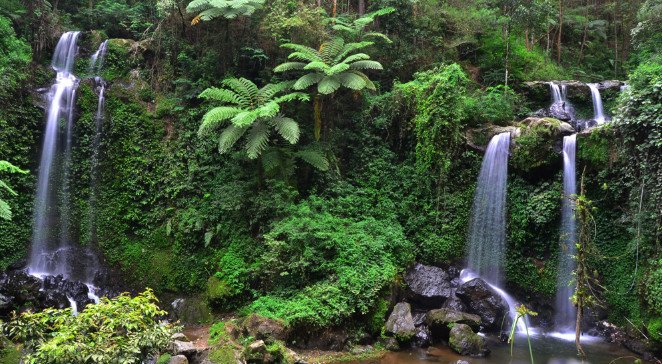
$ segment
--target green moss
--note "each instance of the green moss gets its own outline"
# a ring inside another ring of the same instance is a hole
[[[595,169],[603,169],[608,167],[611,159],[616,156],[614,141],[616,137],[614,130],[608,127],[604,127],[593,129],[591,133],[587,135],[582,135],[579,139],[577,145],[577,156],[579,161]]]
[[[234,348],[230,345],[223,345],[214,347],[210,350],[209,355],[209,359],[212,363],[217,364],[223,364],[232,363],[236,362]]]
[[[156,364],[167,364],[171,358],[172,357],[170,354],[166,353],[159,356],[156,362]]]
[[[209,302],[213,305],[222,305],[231,295],[231,291],[228,286],[227,283],[215,276],[213,276],[208,279],[207,284],[207,288],[206,295]]]
[[[541,122],[533,126],[526,128],[522,128],[522,135],[514,141],[516,145],[509,160],[509,165],[520,171],[527,172],[541,168],[550,168],[559,164],[560,156],[554,150],[558,127],[560,126],[560,122],[555,119],[548,118],[542,120],[550,122]]]
[[[21,361],[21,352],[17,347],[12,344],[8,342],[4,342],[0,347],[0,364],[19,364]]]
[[[656,342],[658,343],[662,343],[662,317],[657,317],[650,320],[647,326],[647,330],[651,339]]]

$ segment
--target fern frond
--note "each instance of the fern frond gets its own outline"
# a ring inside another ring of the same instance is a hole
[[[199,128],[198,133],[199,136],[203,136],[214,129],[224,121],[231,119],[237,115],[238,113],[242,112],[242,109],[236,107],[226,106],[219,106],[221,107],[216,107],[210,110],[203,116],[202,123]]]
[[[224,129],[219,138],[218,145],[219,152],[222,154],[227,153],[234,145],[237,141],[241,138],[248,128],[246,127],[239,127],[231,125]]]
[[[323,61],[318,51],[310,47],[298,44],[291,43],[281,44],[281,47],[290,49],[295,50],[288,57],[288,59],[296,59],[305,61],[309,62],[318,61]]]
[[[247,154],[250,159],[254,159],[258,157],[261,153],[267,146],[268,141],[270,133],[270,130],[264,122],[258,122],[253,124],[252,128],[247,136],[246,147]]]
[[[335,56],[332,61],[334,63],[340,62],[344,58],[351,54],[351,53],[369,46],[374,44],[374,42],[366,41],[361,42],[347,43]]]
[[[274,148],[268,148],[261,156],[261,160],[263,169],[266,173],[270,173],[277,169],[281,166],[282,162],[282,157],[281,153],[278,149]]]
[[[245,83],[245,81],[251,82],[247,80],[243,81],[241,79],[233,78],[224,79],[222,83],[233,91],[238,95],[238,100],[242,101],[240,105],[244,108],[251,108],[251,109],[255,107],[253,98],[249,89]],[[253,83],[253,86],[257,87]]]
[[[339,63],[328,69],[325,73],[330,76],[339,74],[343,72],[348,70],[350,67],[348,64],[344,63]]]
[[[374,91],[376,90],[376,86],[374,84],[369,78],[369,77],[362,72],[354,70],[350,70],[349,72],[350,72],[361,77],[365,80],[366,84],[366,88],[370,90]]]
[[[341,85],[340,81],[337,78],[337,76],[325,76],[318,84],[318,92],[321,94],[329,94],[335,92]]]
[[[360,60],[362,61],[357,61],[351,64],[350,68],[354,70],[370,69],[377,70],[382,70],[383,66],[379,62],[370,60]]]
[[[14,173],[18,173],[25,174],[29,172],[27,171],[15,166],[9,162],[4,160],[0,160],[0,172]]]
[[[349,56],[342,61],[342,63],[345,63],[350,64],[353,62],[359,61],[362,60],[369,60],[370,58],[370,56],[364,53],[358,53]]]
[[[2,180],[0,180],[0,190],[4,190],[8,193],[13,196],[17,196],[17,193],[8,185]]]
[[[300,137],[300,129],[298,123],[294,120],[287,117],[280,116],[269,119],[277,132],[286,140],[292,144],[296,144]]]
[[[273,84],[271,83],[267,84],[260,89],[258,93],[258,104],[262,105],[270,100],[277,94],[288,89],[292,86],[293,82],[280,82],[282,83]]]
[[[284,72],[303,69],[306,65],[306,63],[300,62],[286,62],[284,63],[279,65],[274,68],[274,72]]]
[[[323,74],[315,73],[311,73],[303,76],[298,79],[292,87],[296,90],[303,90],[319,82],[323,79],[324,75]]]
[[[326,72],[330,67],[325,63],[323,62],[317,61],[315,62],[311,62],[305,65],[304,70],[313,70],[322,72]]]
[[[346,72],[341,74],[337,76],[339,81],[343,86],[353,90],[360,90],[366,87],[366,83],[365,79],[360,76],[350,72]]]
[[[313,167],[321,171],[327,171],[330,165],[328,160],[325,156],[323,152],[315,148],[306,148],[295,153],[295,156],[303,160],[309,164]]]
[[[261,106],[257,111],[258,111],[258,117],[263,118],[270,118],[276,116],[280,111],[280,106],[278,102],[274,101],[270,101]]]
[[[336,37],[326,42],[321,45],[319,53],[321,57],[323,62],[329,64],[333,64],[338,62],[334,60],[338,54],[342,51],[345,46],[344,39],[340,37]]]
[[[299,92],[293,92],[295,93],[290,93],[273,99],[273,101],[278,103],[294,101],[296,100],[303,101],[308,101],[310,100],[310,96],[308,94]]]
[[[254,123],[260,116],[261,108],[256,109],[248,111],[244,110],[234,116],[231,120],[232,124],[238,127],[247,127]]]
[[[12,218],[12,214],[10,206],[4,201],[5,200],[0,199],[0,219],[2,219],[10,221]]]
[[[253,82],[245,78],[239,78],[239,82],[244,85],[245,88],[250,96],[253,107],[257,106],[258,100],[259,89],[258,88]]]
[[[372,37],[370,38],[378,38],[384,40],[386,43],[391,44],[392,42],[392,40],[386,35],[382,33],[378,32],[368,32],[363,35],[364,38]]]
[[[230,90],[213,87],[210,87],[203,91],[198,97],[208,100],[213,100],[222,102],[227,103],[237,104],[241,104],[239,97],[236,93]]]

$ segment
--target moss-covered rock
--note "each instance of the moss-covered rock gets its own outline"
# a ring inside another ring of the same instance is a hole
[[[484,338],[474,333],[468,325],[462,324],[455,324],[450,331],[449,346],[456,352],[461,355],[480,357],[486,356],[490,351],[487,347]]]
[[[396,337],[399,342],[409,342],[415,334],[415,327],[413,318],[411,312],[411,307],[409,303],[399,302],[394,308],[386,323],[386,332]]]

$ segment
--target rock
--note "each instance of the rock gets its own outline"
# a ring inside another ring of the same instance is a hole
[[[174,341],[190,342],[190,341],[186,336],[185,334],[181,333],[176,333],[171,336],[171,340]]]
[[[242,326],[243,331],[249,336],[251,336],[259,340],[264,340],[268,342],[275,340],[286,341],[289,335],[289,331],[283,322],[277,320],[271,319],[256,314],[252,314],[243,321]]]
[[[353,346],[350,350],[351,355],[359,355],[371,352],[374,348],[370,345],[355,345],[357,346]]]
[[[307,333],[306,337],[301,340],[297,340],[297,344],[304,344],[300,346],[306,349],[316,349],[338,351],[344,350],[349,340],[349,336],[345,328],[332,328],[334,329],[329,329],[319,332],[313,332]]]
[[[40,296],[39,300],[40,302],[40,306],[45,308],[49,307],[61,309],[66,308],[72,306],[68,299],[65,293],[61,291],[57,290],[45,290],[40,292]],[[78,308],[78,302],[77,305]]]
[[[480,336],[474,333],[468,325],[462,324],[455,324],[450,331],[449,346],[456,352],[461,355],[464,355],[478,357],[483,357],[489,354],[490,350],[486,346],[485,340]]]
[[[265,342],[263,340],[259,340],[252,343],[247,347],[246,352],[246,358],[248,362],[267,362],[265,357],[268,353]]]
[[[171,343],[170,350],[174,355],[184,355],[188,357],[196,354],[197,350],[194,344],[190,342],[184,341],[180,341],[176,340]]]
[[[197,297],[189,297],[185,298],[180,298],[176,299],[171,303],[172,309],[170,313],[171,318],[174,322],[178,320],[184,323],[198,324],[208,322],[212,320],[211,312],[206,301]]]
[[[431,333],[432,339],[437,342],[448,340],[450,332],[450,328],[458,324],[463,324],[468,326],[474,330],[478,330],[481,323],[481,317],[477,315],[471,314],[450,309],[439,309],[435,310],[431,310],[426,317],[426,323]]]
[[[188,364],[189,362],[186,356],[182,355],[175,355],[177,356],[172,356],[168,362],[168,364]]]
[[[469,129],[465,132],[465,136],[468,146],[479,151],[484,152],[492,137],[500,133],[509,132],[511,133],[511,142],[513,141],[521,135],[521,128],[514,126],[500,126],[488,125],[483,127]]]
[[[457,360],[457,361],[452,364],[470,364],[470,363],[464,360]]]
[[[413,340],[414,344],[418,347],[426,347],[430,345],[431,343],[431,336],[432,338],[430,331],[427,327],[423,325],[416,328],[415,334]]]
[[[38,278],[29,275],[23,271],[10,271],[4,278],[1,286],[0,287],[0,292],[8,296],[14,297],[15,303],[20,304],[37,301],[38,299],[42,283]]]
[[[7,313],[12,310],[14,304],[14,300],[13,297],[8,296],[1,294],[0,295],[0,313]]]
[[[575,130],[571,124],[559,120],[551,117],[545,117],[541,118],[537,117],[528,117],[521,122],[527,126],[527,130],[543,127],[551,131],[553,138],[562,135],[569,135],[575,133]]]
[[[490,332],[494,332],[499,330],[503,319],[509,311],[508,305],[502,297],[495,291],[483,280],[479,278],[474,279],[466,282],[457,289],[456,296],[469,308],[469,312],[480,316],[483,330]]]
[[[408,295],[411,300],[424,307],[435,308],[440,307],[443,303],[452,293],[450,283],[450,279],[447,273],[441,268],[430,266],[426,266],[418,263],[408,271],[405,277],[405,281],[408,286]]]
[[[466,305],[454,294],[449,299],[445,301],[441,308],[454,310],[457,311],[464,312],[468,311],[468,309]],[[460,282],[460,284],[458,286],[462,284]]]
[[[400,349],[400,346],[398,342],[395,338],[390,337],[390,338],[383,339],[382,345],[383,345],[386,350],[392,351],[396,351]]]
[[[401,302],[395,306],[385,325],[386,332],[393,335],[401,342],[408,342],[413,338],[416,329],[411,312],[411,306],[407,303]]]

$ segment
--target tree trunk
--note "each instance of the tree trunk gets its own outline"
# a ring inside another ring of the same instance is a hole
[[[557,36],[557,63],[559,63],[560,65],[561,59],[561,42],[563,26],[563,0],[559,0],[559,28]]]
[[[505,30],[506,41],[506,45],[505,62],[504,61],[505,69],[505,78],[504,83],[506,87],[508,86],[509,70],[509,64],[510,42],[510,20],[509,20]]]
[[[335,18],[337,13],[337,0],[333,0],[332,14],[332,18]]]
[[[361,16],[365,14],[365,9],[366,7],[365,0],[359,0],[358,3],[358,12],[359,16]]]
[[[323,103],[322,95],[316,94],[314,98],[314,137],[316,141],[320,141],[322,122],[321,116]]]

